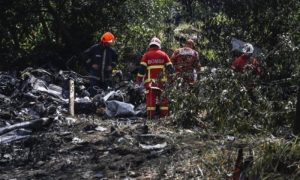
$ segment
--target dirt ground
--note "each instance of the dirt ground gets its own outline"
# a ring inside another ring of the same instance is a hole
[[[50,126],[40,129],[27,139],[15,142],[13,144],[1,145],[0,175],[0,179],[229,179],[232,174],[237,156],[238,147],[243,144],[234,140],[235,137],[222,136],[203,128],[185,129],[177,128],[169,124],[168,119],[152,120],[145,121],[145,119],[139,118],[130,119],[125,118],[105,120],[100,117],[80,115],[74,118],[56,118]]]

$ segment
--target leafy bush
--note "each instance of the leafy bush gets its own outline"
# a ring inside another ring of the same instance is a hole
[[[183,78],[178,78],[167,88],[166,93],[171,100],[172,122],[180,126],[189,127],[197,125],[200,123],[205,123],[216,129],[229,132],[255,132],[258,130],[273,129],[275,133],[279,129],[273,128],[284,125],[290,125],[295,106],[296,96],[295,92],[284,98],[280,95],[286,90],[278,84],[268,84],[268,86],[263,85],[256,76],[252,74],[252,70],[248,70],[243,74],[237,73],[230,69],[223,68],[207,69],[199,74],[199,79],[194,85],[190,85],[184,82]]]
[[[276,179],[283,176],[287,179],[299,179],[300,175],[300,167],[299,169],[300,161],[300,153],[299,155],[300,147],[299,140],[297,139],[294,141],[289,141],[282,139],[279,139],[262,144],[258,149],[257,153],[258,157],[256,157],[252,167],[247,172],[246,176],[250,179]]]

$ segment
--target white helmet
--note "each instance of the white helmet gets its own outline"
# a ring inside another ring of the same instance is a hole
[[[254,50],[254,49],[253,45],[249,43],[245,43],[243,46],[242,51],[243,53],[248,54],[253,54]]]
[[[161,48],[161,43],[160,39],[156,38],[158,37],[153,37],[150,42],[149,45],[149,46],[154,45],[158,46],[160,50]]]

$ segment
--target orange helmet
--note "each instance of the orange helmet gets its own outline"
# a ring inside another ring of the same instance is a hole
[[[100,40],[102,43],[106,43],[113,42],[115,39],[114,35],[110,32],[106,32],[101,36]]]

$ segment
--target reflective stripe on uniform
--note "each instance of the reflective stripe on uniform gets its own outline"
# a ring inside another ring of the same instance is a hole
[[[105,64],[106,60],[106,49],[104,49],[103,57],[102,62],[101,76],[101,80],[104,81],[105,80],[104,77]]]
[[[145,76],[139,73],[137,75],[138,77],[142,77]]]
[[[147,107],[147,111],[152,111],[156,110],[156,107]]]
[[[148,83],[152,81],[153,80],[155,79],[149,78],[148,79],[144,81],[144,83]],[[160,79],[160,82],[166,82],[167,80],[167,78],[164,78]]]
[[[164,67],[164,65],[151,65],[147,67],[148,70],[155,69],[163,69]]]
[[[161,105],[160,110],[169,110],[169,107],[163,106],[162,107]]]
[[[162,82],[166,82],[168,80],[165,74],[166,74],[165,71],[165,69],[163,69],[163,74],[164,74],[161,80]]]
[[[146,78],[144,82],[146,83],[150,82],[153,78],[149,77],[151,76],[151,70],[158,69],[164,69],[164,65],[151,65],[147,67],[148,72],[148,76],[147,80]],[[166,81],[168,80],[164,78],[160,81]]]
[[[147,67],[147,63],[145,62],[140,62],[140,64]]]
[[[152,81],[151,80],[153,79],[149,78],[145,80],[144,83],[148,83]],[[148,77],[149,77],[149,76],[148,75]]]

